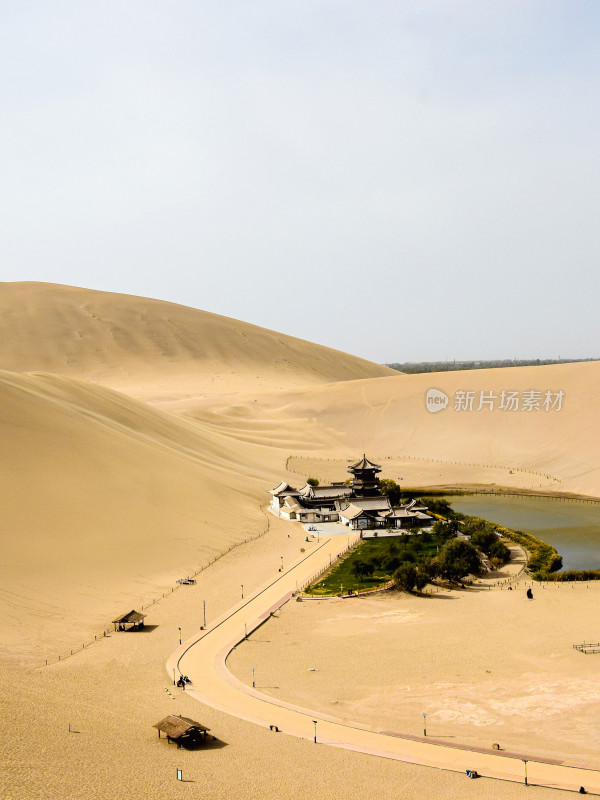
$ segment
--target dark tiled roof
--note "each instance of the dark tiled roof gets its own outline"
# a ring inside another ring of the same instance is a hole
[[[372,462],[367,459],[364,453],[363,456],[359,461],[352,465],[348,467],[348,471],[352,472],[356,470],[372,470],[381,471],[381,467],[373,462]]]

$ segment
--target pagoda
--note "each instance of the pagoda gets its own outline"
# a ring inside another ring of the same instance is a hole
[[[348,471],[353,476],[351,484],[354,496],[359,497],[379,496],[381,493],[377,473],[381,472],[381,467],[367,459],[364,453],[363,457],[356,463],[348,467]]]

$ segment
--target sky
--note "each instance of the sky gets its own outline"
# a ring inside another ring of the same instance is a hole
[[[0,281],[44,281],[169,300],[246,321],[381,362],[457,359],[599,357],[600,235],[600,5],[594,0],[201,0],[117,0],[33,2],[0,0]]]

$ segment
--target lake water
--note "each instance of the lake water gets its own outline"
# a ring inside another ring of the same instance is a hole
[[[563,558],[563,569],[600,569],[600,505],[577,501],[528,497],[467,495],[447,498],[455,510],[462,513],[483,518],[510,528],[527,532],[554,546]]]

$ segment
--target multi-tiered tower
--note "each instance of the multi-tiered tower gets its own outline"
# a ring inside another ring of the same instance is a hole
[[[355,497],[362,497],[379,496],[381,493],[377,473],[381,472],[381,467],[367,459],[364,453],[362,459],[348,468],[348,472],[352,473],[352,487]]]

